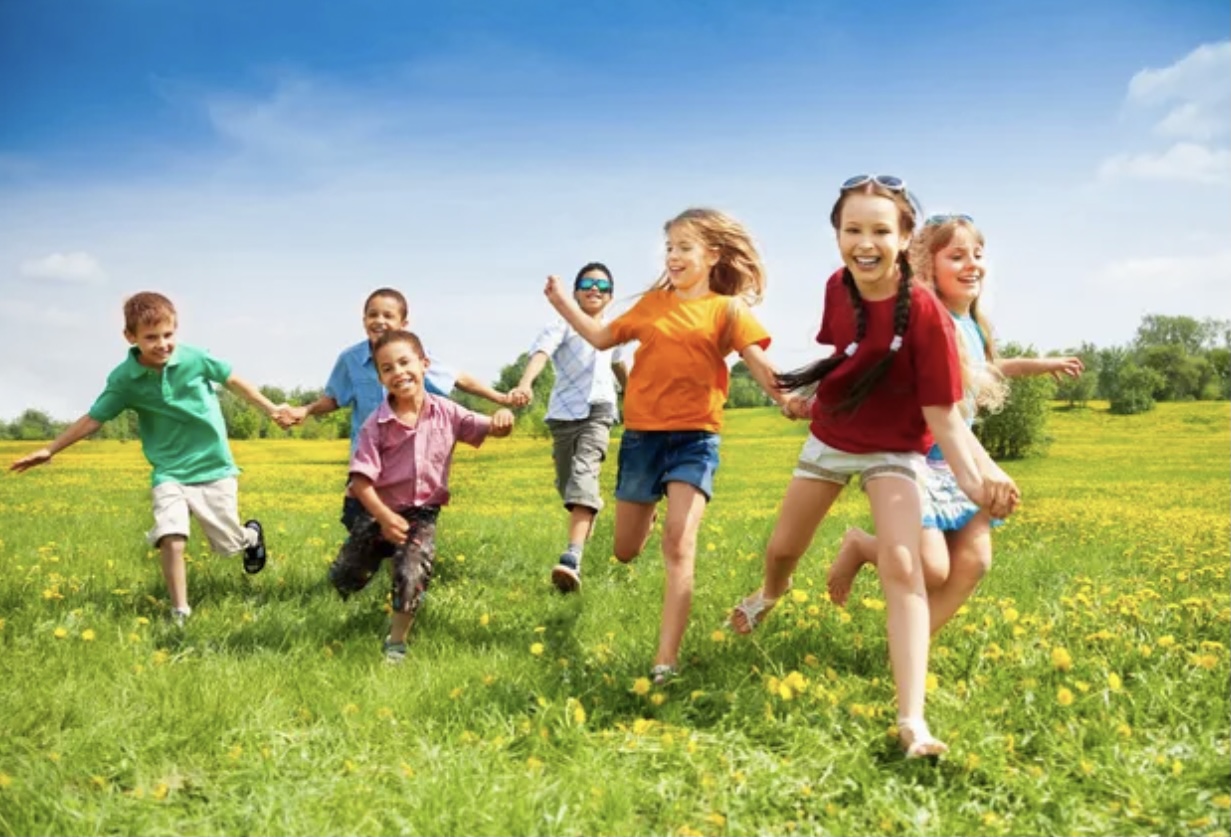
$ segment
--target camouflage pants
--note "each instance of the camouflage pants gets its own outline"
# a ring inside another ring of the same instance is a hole
[[[329,570],[329,580],[344,598],[365,588],[386,558],[390,559],[394,611],[413,615],[417,610],[430,584],[435,556],[435,532],[439,506],[403,508],[397,511],[410,526],[406,543],[395,545],[383,537],[379,523],[364,510],[355,521],[350,535],[341,548]]]

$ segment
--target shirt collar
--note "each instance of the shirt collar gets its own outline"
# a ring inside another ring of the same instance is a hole
[[[131,346],[129,350],[126,362],[126,368],[128,373],[131,378],[136,379],[155,372],[155,370],[140,363],[138,359],[140,354],[140,350],[138,346]],[[178,345],[173,351],[171,357],[167,360],[166,367],[178,365],[180,357],[180,351]]]
[[[382,400],[376,411],[376,422],[383,423],[399,420],[393,410],[391,404],[391,397],[387,394]],[[425,391],[425,399],[423,407],[420,413],[420,419],[432,414],[437,408],[434,402],[436,397],[431,393]]]

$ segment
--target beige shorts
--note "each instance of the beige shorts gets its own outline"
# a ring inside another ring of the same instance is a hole
[[[157,545],[162,538],[168,536],[189,537],[190,515],[196,517],[214,552],[224,555],[233,555],[256,543],[257,533],[243,526],[239,520],[237,500],[237,481],[234,476],[210,482],[188,485],[168,482],[155,486],[152,491],[154,526],[146,536],[150,544]]]
[[[916,452],[883,452],[863,454],[849,453],[830,446],[810,434],[803,447],[793,477],[822,480],[844,485],[848,484],[852,477],[858,475],[862,486],[874,479],[882,477],[894,477],[908,480],[917,485],[922,485],[926,463],[923,455]]]

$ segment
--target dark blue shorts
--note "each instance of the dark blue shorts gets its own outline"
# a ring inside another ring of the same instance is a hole
[[[698,488],[708,500],[712,498],[714,477],[719,465],[719,435],[706,431],[645,431],[627,430],[623,435],[619,449],[617,483],[615,493],[617,500],[641,503],[655,503],[665,494],[667,482],[682,482]]]

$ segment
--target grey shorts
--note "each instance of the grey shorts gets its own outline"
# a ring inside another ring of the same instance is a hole
[[[616,418],[615,406],[607,403],[596,403],[591,405],[589,417],[578,420],[547,419],[546,423],[551,431],[553,440],[553,457],[556,473],[556,487],[567,509],[581,506],[600,511],[603,505],[599,489],[600,464],[605,460],[610,436],[610,429]]]

